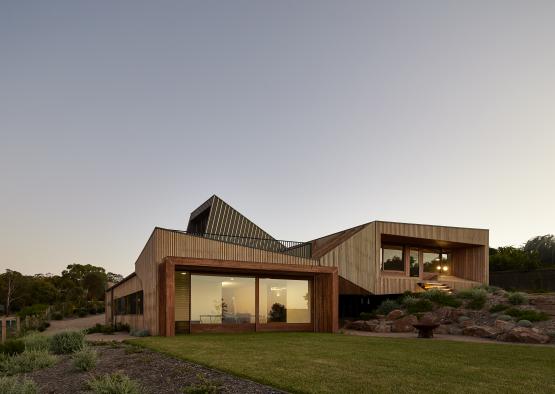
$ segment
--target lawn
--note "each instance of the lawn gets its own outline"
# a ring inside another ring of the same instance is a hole
[[[212,334],[141,338],[131,342],[135,344],[292,392],[325,393],[411,393],[415,392],[448,393],[555,393],[555,347],[546,347],[503,344],[486,344],[414,339],[397,339],[309,333],[257,333],[253,334]]]

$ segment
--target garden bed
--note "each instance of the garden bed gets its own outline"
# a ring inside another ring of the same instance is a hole
[[[102,346],[98,345],[94,347],[98,354],[98,360],[95,368],[88,372],[79,371],[72,364],[71,356],[61,356],[58,362],[54,366],[32,372],[26,375],[36,383],[40,393],[76,393],[87,392],[86,382],[93,377],[119,372],[138,382],[146,393],[183,393],[184,388],[208,382],[214,386],[218,386],[218,392],[227,393],[278,393],[279,391],[257,383],[235,377],[191,363],[163,355],[159,353],[125,344],[107,344]]]

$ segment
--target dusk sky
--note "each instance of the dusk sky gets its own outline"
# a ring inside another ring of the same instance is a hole
[[[58,273],[70,263],[94,264],[127,276],[154,226],[184,229],[190,212],[215,193],[278,239],[307,240],[373,220],[382,220],[489,228],[491,246],[520,245],[532,236],[555,232],[555,1],[396,1],[392,2],[308,1],[14,1],[0,2],[0,271],[9,268],[25,273]]]

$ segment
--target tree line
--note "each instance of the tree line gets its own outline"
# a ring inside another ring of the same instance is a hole
[[[547,234],[549,235],[537,236],[531,239],[520,247],[510,246],[495,248],[490,248],[490,271],[504,271],[511,270],[528,271],[543,268],[555,267],[555,235]]]
[[[7,315],[13,314],[33,305],[55,305],[57,310],[63,311],[64,315],[71,314],[78,308],[85,308],[90,304],[95,302],[104,301],[105,290],[108,283],[117,283],[123,279],[122,275],[106,272],[104,268],[91,265],[71,264],[59,275],[42,274],[30,275],[24,275],[14,270],[7,269],[4,273],[0,274],[0,313]]]

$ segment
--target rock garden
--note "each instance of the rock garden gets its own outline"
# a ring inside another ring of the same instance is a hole
[[[534,296],[519,292],[509,292],[493,286],[481,286],[475,288],[449,293],[437,289],[419,293],[406,293],[397,300],[386,299],[373,313],[362,313],[359,320],[347,322],[343,328],[348,329],[384,333],[403,333],[416,332],[413,324],[439,324],[434,333],[441,334],[470,336],[506,342],[540,344],[555,343],[555,321],[552,316],[537,308],[540,303],[555,303],[555,296]]]

